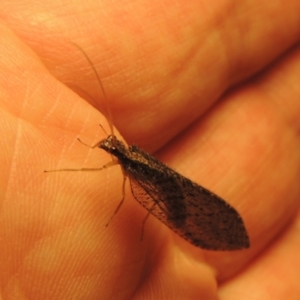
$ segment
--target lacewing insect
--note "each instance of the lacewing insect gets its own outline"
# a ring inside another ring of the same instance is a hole
[[[44,172],[61,171],[90,171],[100,170],[118,164],[121,166],[124,175],[123,188],[123,197],[111,219],[113,218],[123,203],[125,195],[125,184],[126,178],[129,178],[132,193],[134,197],[148,212],[143,222],[143,226],[150,213],[160,220],[172,230],[190,243],[198,247],[209,250],[236,250],[250,247],[248,235],[242,219],[236,210],[224,200],[210,191],[178,173],[146,152],[135,145],[127,146],[114,135],[110,110],[108,109],[111,134],[106,137],[91,148],[100,148],[109,153],[116,159],[100,168],[84,169],[68,169],[50,170]],[[87,55],[78,45],[75,45],[83,54],[93,69],[106,100],[107,100],[102,83],[96,69]]]

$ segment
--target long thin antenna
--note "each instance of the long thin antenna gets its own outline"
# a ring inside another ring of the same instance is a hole
[[[86,53],[78,44],[71,42],[84,56],[90,65],[98,81],[103,94],[105,99],[105,106],[108,118],[107,116],[107,118],[111,132],[112,135],[114,135],[113,125],[112,120],[112,114],[110,108],[108,104],[108,99],[103,86],[102,82],[98,73],[96,69],[88,55]]]

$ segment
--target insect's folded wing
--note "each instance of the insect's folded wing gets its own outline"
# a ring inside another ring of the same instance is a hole
[[[141,203],[144,207],[176,233],[194,245],[209,250],[235,250],[249,247],[249,239],[243,222],[237,211],[222,199],[183,176],[168,178],[174,181],[173,184],[165,185],[151,182],[139,181],[134,178],[130,178],[132,192],[137,201]]]

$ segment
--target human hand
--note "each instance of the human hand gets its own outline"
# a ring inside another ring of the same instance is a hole
[[[183,2],[116,3],[95,1],[80,3],[26,2],[24,7],[13,1],[6,1],[1,8],[0,81],[2,113],[1,174],[1,282],[3,299],[176,299],[252,299],[281,299],[289,293],[289,299],[298,299],[300,294],[298,281],[299,217],[299,145],[299,60],[299,5],[297,1],[285,2],[284,6],[258,2],[233,4],[223,3]],[[44,174],[42,170],[66,167],[75,168],[101,166],[111,158],[104,151],[88,149],[76,141],[77,136],[90,145],[105,136],[98,126],[99,122],[108,130],[107,122],[100,112],[107,115],[106,104],[111,109],[114,123],[129,144],[133,142],[150,152],[157,151],[156,156],[179,172],[221,196],[240,212],[250,235],[251,249],[237,252],[209,252],[193,247],[176,235],[153,217],[148,219],[145,226],[144,241],[140,241],[142,222],[147,212],[135,202],[128,187],[124,205],[108,227],[104,227],[121,199],[122,174],[118,167],[97,173],[82,172]],[[107,95],[106,101],[88,62],[71,42],[75,43],[85,50],[99,73]]]

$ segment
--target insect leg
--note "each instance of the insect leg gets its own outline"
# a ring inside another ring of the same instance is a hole
[[[105,226],[107,227],[117,213],[121,207],[124,201],[125,197],[125,185],[127,178],[126,174],[123,172],[124,177],[123,175],[122,193],[122,198],[115,211],[108,222]],[[117,162],[116,164],[118,164]]]
[[[74,171],[100,171],[106,168],[108,168],[112,166],[120,164],[118,162],[114,160],[115,161],[111,161],[108,163],[99,168],[88,168],[72,169],[67,168],[63,169],[48,170],[44,170],[44,172],[48,173],[49,172],[57,172]]]
[[[158,204],[156,203],[155,202],[148,212],[142,223],[142,228],[141,237],[141,241],[143,240],[144,232],[145,224],[154,207],[156,207],[154,206]]]

